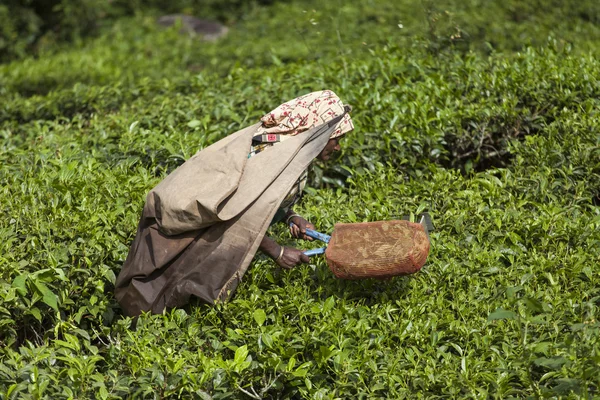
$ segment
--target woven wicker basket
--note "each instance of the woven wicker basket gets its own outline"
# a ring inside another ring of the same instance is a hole
[[[344,279],[385,278],[416,273],[425,264],[430,248],[430,243],[424,227],[420,224],[402,220],[396,221],[382,221],[365,223],[345,224],[336,224],[325,254],[329,267],[336,277]]]

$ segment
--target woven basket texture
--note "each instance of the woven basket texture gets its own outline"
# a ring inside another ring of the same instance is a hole
[[[344,279],[384,278],[415,273],[425,264],[430,248],[430,242],[422,225],[403,220],[347,224],[336,224],[330,241],[326,251],[326,256],[329,267],[336,277]]]

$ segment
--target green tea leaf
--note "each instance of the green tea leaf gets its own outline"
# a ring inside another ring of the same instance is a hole
[[[539,342],[541,343],[536,343],[533,350],[535,354],[536,353],[547,354],[552,345],[552,343],[548,342]]]
[[[235,352],[234,360],[234,364],[239,365],[241,365],[246,359],[248,355],[248,350],[246,345],[239,347]]]
[[[36,307],[34,307],[30,309],[29,308],[28,313],[32,315],[40,322],[42,322],[42,316],[40,310]]]
[[[526,306],[530,311],[539,313],[544,311],[543,304],[538,300],[530,297],[526,297],[522,300]]]
[[[324,303],[322,309],[322,313],[326,313],[331,310],[332,310],[335,304],[335,300],[333,296],[332,296],[328,298],[327,299]]]
[[[266,314],[264,310],[262,309],[258,309],[254,311],[253,315],[254,319],[259,326],[262,326],[264,323],[266,319]]]
[[[272,348],[274,343],[272,335],[271,335],[268,333],[263,333],[261,336],[262,341],[268,348]]]
[[[563,357],[559,356],[555,356],[557,357],[548,358],[544,357],[538,358],[533,362],[537,365],[552,369],[559,369],[569,361]]]
[[[502,309],[498,309],[492,313],[491,312],[488,316],[488,321],[507,319],[511,320],[516,318],[516,313],[512,311]]]
[[[42,296],[42,301],[51,307],[56,311],[58,311],[58,296],[53,293],[45,284],[39,281],[34,280],[34,284],[35,286]]]
[[[12,287],[16,289],[17,291],[21,296],[25,296],[27,293],[26,282],[27,278],[27,274],[23,274],[18,276],[14,279],[12,283]]]

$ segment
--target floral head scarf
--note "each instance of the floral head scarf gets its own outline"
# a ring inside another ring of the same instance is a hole
[[[279,106],[261,118],[262,125],[259,131],[263,134],[269,133],[287,135],[293,136],[317,126],[328,122],[337,116],[344,114],[345,110],[342,102],[334,92],[329,90],[325,90],[307,94],[296,98],[285,103]],[[334,138],[339,137],[355,128],[348,113],[346,113],[336,129],[329,138]]]

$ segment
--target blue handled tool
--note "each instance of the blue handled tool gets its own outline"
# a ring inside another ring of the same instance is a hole
[[[315,231],[308,229],[306,229],[306,235],[313,238],[321,241],[327,244],[328,244],[331,238],[331,236]],[[304,252],[304,254],[310,257],[311,256],[317,255],[324,254],[326,250],[326,246],[320,248],[308,250]]]
[[[328,244],[331,238],[331,236],[310,229],[306,229],[305,235],[321,241]],[[318,248],[305,251],[303,253],[308,256],[313,256],[317,255],[324,254],[326,250],[326,246],[324,247]],[[290,222],[291,227],[293,223]]]

